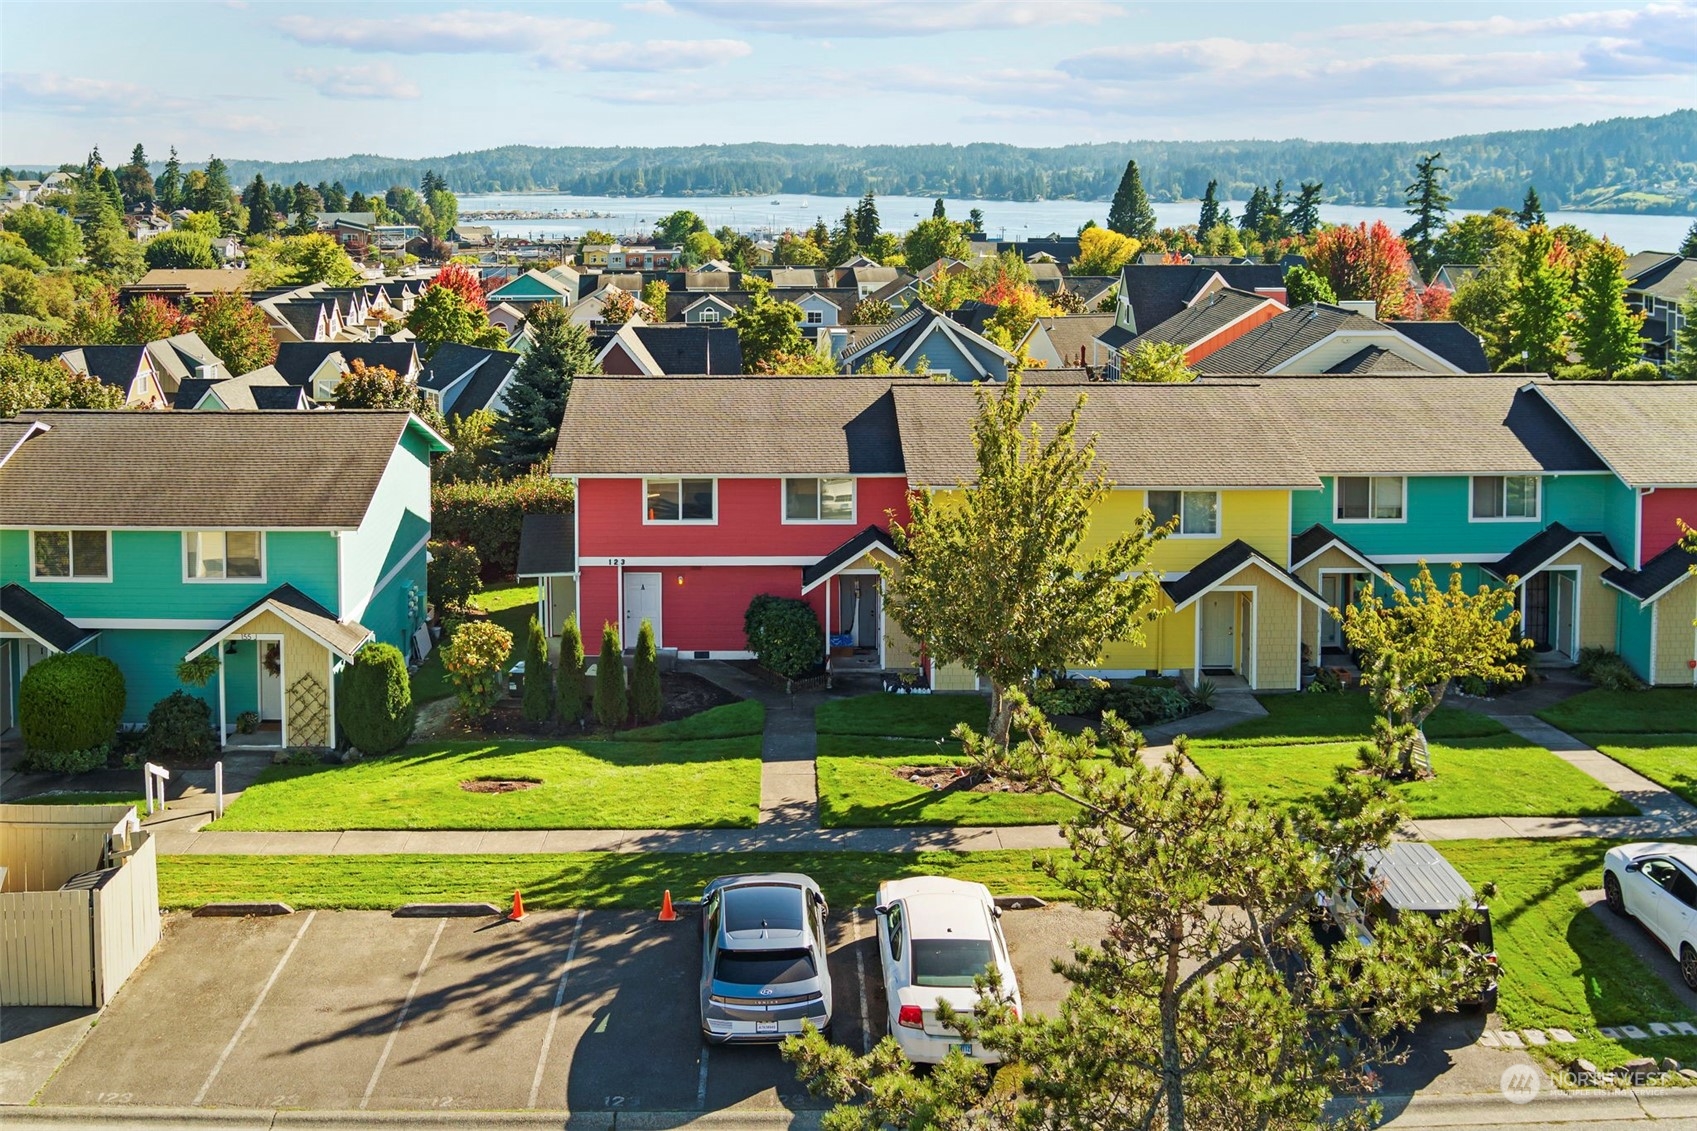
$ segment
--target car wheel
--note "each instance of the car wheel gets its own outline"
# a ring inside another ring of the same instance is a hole
[[[1612,873],[1605,873],[1604,884],[1605,897],[1608,907],[1615,915],[1624,917],[1628,916],[1619,879]]]
[[[1697,992],[1697,949],[1689,944],[1682,945],[1680,966],[1683,979],[1689,988]]]

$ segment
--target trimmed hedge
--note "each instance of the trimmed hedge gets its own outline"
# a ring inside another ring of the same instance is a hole
[[[615,729],[627,722],[629,710],[621,643],[616,626],[609,622],[604,625],[601,649],[597,659],[594,698],[594,713],[601,726],[607,729]]]
[[[570,614],[562,628],[559,664],[556,673],[556,703],[562,722],[574,725],[584,716],[588,695],[586,684],[586,658],[582,637],[574,614]]]
[[[368,756],[381,756],[400,750],[411,736],[416,722],[416,715],[405,658],[396,646],[374,642],[360,649],[344,675],[338,705],[339,721],[350,743]]]
[[[63,756],[109,746],[119,728],[126,702],[126,689],[123,674],[111,660],[102,656],[74,652],[51,655],[34,664],[21,680],[18,697],[18,720],[24,743],[33,755]],[[104,765],[105,757],[102,749],[99,765]]]
[[[749,648],[763,666],[785,678],[799,678],[820,666],[824,651],[824,636],[814,609],[806,601],[762,594],[753,598],[745,615],[745,634]]]
[[[522,704],[522,716],[530,723],[545,723],[552,716],[554,705],[554,690],[552,673],[548,659],[548,643],[537,617],[532,616],[528,624]]]
[[[172,759],[203,761],[213,757],[218,747],[210,705],[200,697],[178,689],[156,702],[149,713],[142,748],[149,759]]]
[[[631,676],[631,704],[636,723],[645,724],[658,721],[663,709],[663,694],[657,660],[657,647],[651,622],[645,618],[641,621]]]
[[[525,514],[570,514],[574,499],[569,481],[545,475],[529,475],[510,481],[489,482],[465,481],[436,485],[432,490],[432,531],[439,540],[460,542],[475,548],[480,558],[483,577],[490,579],[512,577],[517,571],[519,538]]]

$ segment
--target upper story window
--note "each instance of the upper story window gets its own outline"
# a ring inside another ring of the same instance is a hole
[[[1163,525],[1175,518],[1179,520],[1175,533],[1180,536],[1214,536],[1219,534],[1219,499],[1217,491],[1149,491],[1148,496],[1148,507],[1158,525]]]
[[[822,311],[809,309],[805,311],[804,319],[806,325],[822,325],[824,321],[824,315]]]
[[[101,530],[38,530],[31,533],[32,553],[32,579],[39,580],[110,581],[111,572],[109,532]]]
[[[710,307],[702,311],[699,316],[698,321],[704,323],[719,323],[721,320],[721,315],[718,309]]]
[[[264,541],[261,531],[184,531],[185,559],[185,577],[190,580],[248,580],[261,579],[265,576],[263,555]]]
[[[1472,478],[1472,492],[1471,517],[1475,520],[1520,519],[1537,519],[1539,515],[1539,477],[1530,475],[1510,476],[1477,476]]]
[[[846,478],[792,478],[784,480],[784,521],[789,522],[805,522],[848,523],[854,521],[854,479]]]
[[[710,478],[650,478],[645,480],[645,522],[688,522],[711,523],[716,521],[716,481]]]
[[[1406,478],[1399,476],[1339,477],[1336,482],[1336,519],[1352,521],[1403,521],[1405,514]]]

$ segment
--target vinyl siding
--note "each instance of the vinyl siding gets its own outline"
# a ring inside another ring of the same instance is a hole
[[[1686,687],[1697,683],[1697,670],[1690,665],[1697,656],[1697,629],[1693,623],[1697,618],[1697,579],[1688,578],[1654,604],[1656,648],[1654,683]]]
[[[1613,598],[1617,591],[1604,586],[1599,579],[1601,573],[1609,565],[1584,546],[1574,548],[1551,563],[1551,568],[1577,568],[1579,572],[1578,582],[1579,622],[1579,647],[1599,647],[1615,650],[1617,646],[1617,603]]]
[[[1677,542],[1681,536],[1678,524],[1681,519],[1689,526],[1697,527],[1697,488],[1672,489],[1662,488],[1642,497],[1643,524],[1642,529],[1642,561],[1648,561]]]
[[[1173,536],[1156,544],[1151,556],[1151,567],[1166,574],[1189,570],[1239,538],[1281,566],[1288,564],[1290,536],[1286,491],[1256,491],[1234,490],[1220,492],[1219,534],[1207,537]],[[1086,554],[1100,548],[1128,531],[1147,508],[1147,492],[1139,489],[1115,489],[1096,507],[1084,545]]]
[[[1629,665],[1641,678],[1652,678],[1651,633],[1652,609],[1641,608],[1638,601],[1626,594],[1615,591],[1619,643],[1618,650]]]
[[[1640,498],[1637,492],[1611,475],[1597,477],[1602,484],[1603,506],[1599,527],[1629,568],[1640,568],[1649,557],[1641,554],[1638,547]]]
[[[126,697],[123,721],[126,725],[144,725],[153,705],[173,692],[183,690],[206,701],[216,718],[218,692],[216,678],[203,688],[185,686],[176,679],[177,666],[188,652],[205,637],[206,633],[197,631],[133,630],[104,630],[92,646],[85,647],[109,658],[119,667],[125,677]]]
[[[430,490],[428,445],[410,428],[393,451],[358,530],[342,534],[341,567],[344,590],[340,605],[329,604],[343,620],[358,621],[377,632],[379,641],[394,644],[406,653],[409,624],[406,617],[404,583],[410,579],[424,595],[426,587],[422,551],[414,552],[430,533]],[[374,590],[379,581],[398,567],[404,575],[393,578],[380,595]]]

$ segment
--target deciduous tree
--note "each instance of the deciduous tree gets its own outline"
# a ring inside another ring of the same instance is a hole
[[[942,259],[964,260],[971,255],[970,242],[961,224],[943,217],[934,217],[917,222],[906,234],[902,243],[904,257],[910,270],[917,271]]]
[[[144,245],[144,256],[149,267],[155,269],[210,269],[218,266],[210,241],[203,233],[186,230],[177,230],[156,235]]]
[[[1665,368],[1666,374],[1672,378],[1686,380],[1697,380],[1697,284],[1687,288],[1680,305],[1684,323],[1676,332]]]
[[[1378,318],[1393,318],[1399,315],[1409,282],[1409,253],[1403,242],[1380,220],[1369,226],[1364,222],[1355,226],[1341,225],[1323,230],[1314,240],[1309,256],[1311,267],[1326,278],[1338,299],[1370,299],[1376,301]]]
[[[848,320],[850,325],[883,325],[893,320],[895,313],[890,303],[869,296],[858,301],[852,309]]]
[[[1153,383],[1183,383],[1195,380],[1197,374],[1186,362],[1184,347],[1176,343],[1142,340],[1134,343],[1131,349],[1121,350],[1119,362],[1120,380],[1130,382]]]
[[[328,234],[315,233],[289,237],[250,246],[248,253],[250,280],[258,287],[295,287],[318,283],[340,286],[352,285],[361,278],[359,270],[342,246]]]
[[[73,373],[56,361],[40,361],[10,346],[0,347],[0,417],[10,417],[31,409],[121,408],[126,400],[123,391],[91,377]]]
[[[442,287],[450,289],[462,299],[467,306],[480,311],[487,311],[487,301],[482,284],[475,273],[462,264],[450,263],[438,271],[427,286],[427,290]]]
[[[1568,345],[1569,316],[1572,310],[1571,276],[1568,270],[1554,261],[1555,239],[1545,227],[1535,226],[1529,230],[1520,254],[1517,272],[1510,288],[1510,299],[1506,314],[1506,348],[1508,364],[1517,364],[1530,371],[1552,372],[1564,364]]]
[[[417,340],[421,354],[428,359],[444,341],[490,349],[498,349],[505,345],[507,335],[500,327],[491,325],[485,311],[468,304],[455,289],[446,286],[426,289],[407,316],[405,324]]]
[[[664,279],[656,278],[645,283],[642,289],[641,298],[642,304],[649,308],[656,319],[665,320],[670,290],[668,283]]]
[[[361,359],[356,358],[334,388],[333,401],[337,409],[400,409],[413,410],[419,407],[420,394],[414,384],[394,369],[380,365],[368,365]]]
[[[192,319],[173,303],[157,295],[144,295],[133,300],[123,310],[119,318],[117,332],[120,341],[136,344],[145,344],[190,331],[193,327]]]
[[[1079,255],[1069,265],[1070,274],[1104,276],[1115,275],[1138,254],[1141,245],[1138,240],[1121,234],[1110,228],[1091,227],[1079,233]]]
[[[1572,324],[1573,341],[1583,363],[1605,377],[1613,377],[1642,358],[1643,340],[1639,332],[1646,315],[1629,309],[1625,303],[1626,283],[1623,272],[1625,257],[1620,248],[1605,240],[1591,248],[1581,257],[1575,291],[1576,317]]]
[[[616,286],[607,286],[603,298],[599,321],[609,325],[623,325],[638,313],[637,301],[630,293]]]
[[[31,204],[27,204],[5,216],[4,223],[7,230],[18,235],[35,255],[51,266],[64,266],[74,263],[82,250],[82,241],[77,225],[71,218],[56,211]]]
[[[221,291],[198,300],[193,307],[194,328],[208,348],[223,362],[232,375],[244,374],[273,363],[278,348],[264,313],[243,295],[234,291]]]
[[[744,366],[754,372],[759,365],[772,363],[778,356],[798,353],[805,343],[801,327],[803,315],[801,308],[794,303],[773,301],[770,295],[770,285],[757,280],[747,280],[751,300],[731,315],[727,322],[737,332]]]

